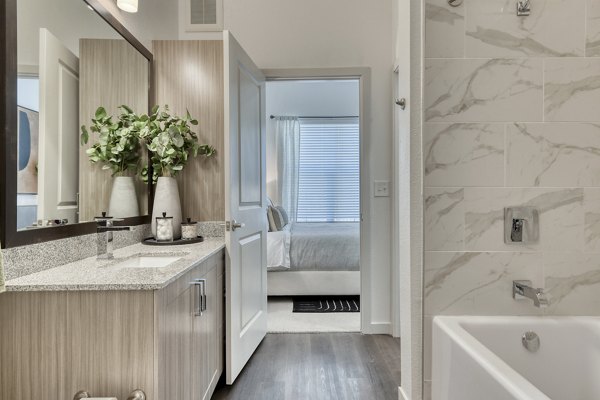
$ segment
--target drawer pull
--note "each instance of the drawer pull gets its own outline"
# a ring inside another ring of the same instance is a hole
[[[195,286],[194,295],[194,316],[201,316],[204,311],[206,311],[207,307],[206,284],[206,279],[196,279],[190,284]]]

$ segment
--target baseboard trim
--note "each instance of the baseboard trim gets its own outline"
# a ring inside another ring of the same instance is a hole
[[[408,396],[406,394],[401,386],[398,389],[399,396],[399,400],[410,400]]]
[[[365,328],[367,329],[363,328],[363,333],[368,334],[375,334],[392,335],[392,327],[391,323],[371,323]]]

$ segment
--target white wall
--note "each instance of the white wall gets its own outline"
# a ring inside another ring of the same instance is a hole
[[[17,103],[19,106],[27,108],[34,111],[39,111],[39,79],[35,78],[18,78],[17,91]]]
[[[99,0],[128,30],[150,50],[152,49],[152,40],[176,40],[178,37],[178,0],[139,0],[139,8],[137,13],[128,13],[121,10],[116,6],[116,0]]]
[[[121,39],[120,35],[95,12],[89,9],[84,0],[18,0],[17,4],[18,30],[18,59],[19,65],[37,66],[39,62],[39,28],[47,28],[53,34],[68,48],[77,56],[79,51],[79,38]],[[177,39],[177,0],[140,0],[139,13],[132,14],[123,12],[117,8],[115,0],[99,0],[106,8],[150,50],[152,39]]]
[[[270,115],[283,116],[358,116],[360,108],[359,80],[330,80],[328,81],[278,81],[268,82],[266,86],[267,144],[267,195],[277,204],[282,204],[278,196],[277,184],[278,180],[276,136],[276,121],[268,119]]]
[[[359,97],[359,80],[328,80],[318,81],[306,80],[304,81],[277,81],[267,82],[267,100],[266,109],[267,115],[310,116],[346,116],[359,115],[360,106]]]
[[[370,109],[372,118],[369,122],[369,179],[371,188],[374,180],[391,180],[392,96],[393,39],[392,24],[392,0],[380,0],[367,3],[363,0],[255,0],[224,0],[224,28],[230,30],[259,67],[264,69],[289,68],[365,67],[371,68]],[[371,305],[371,325],[366,327],[367,331],[391,333],[390,288],[390,232],[390,198],[371,198],[371,208],[365,216],[370,234],[371,257],[370,262],[373,268],[371,290],[375,296]],[[184,34],[181,39],[199,37],[192,34]]]
[[[35,66],[39,65],[39,28],[46,28],[77,56],[79,52],[79,39],[83,37],[88,38],[99,38],[112,39],[121,37],[104,20],[93,11],[81,0],[18,0],[17,4],[18,50],[18,61],[19,65]]]

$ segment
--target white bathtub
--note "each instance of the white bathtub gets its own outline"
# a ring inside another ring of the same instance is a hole
[[[433,322],[432,400],[596,400],[600,399],[600,318],[590,317],[436,317]],[[533,331],[538,334],[541,346],[537,352],[531,353],[522,346],[521,337],[527,331]]]

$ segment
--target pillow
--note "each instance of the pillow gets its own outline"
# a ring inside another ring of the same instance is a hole
[[[271,226],[271,230],[274,231],[279,231],[283,230],[284,225],[285,227],[284,219],[280,211],[275,207],[269,207],[270,217],[269,215],[270,221],[270,226],[271,224],[271,217],[272,219],[273,225]]]
[[[277,231],[276,226],[274,219],[272,208],[270,205],[267,209],[267,213],[268,229],[269,232]]]
[[[267,196],[267,198],[268,206],[273,207],[274,205],[274,204],[271,198]]]
[[[285,226],[289,224],[289,217],[287,211],[281,206],[276,206],[276,208],[281,214],[283,218],[284,223],[283,226]]]

